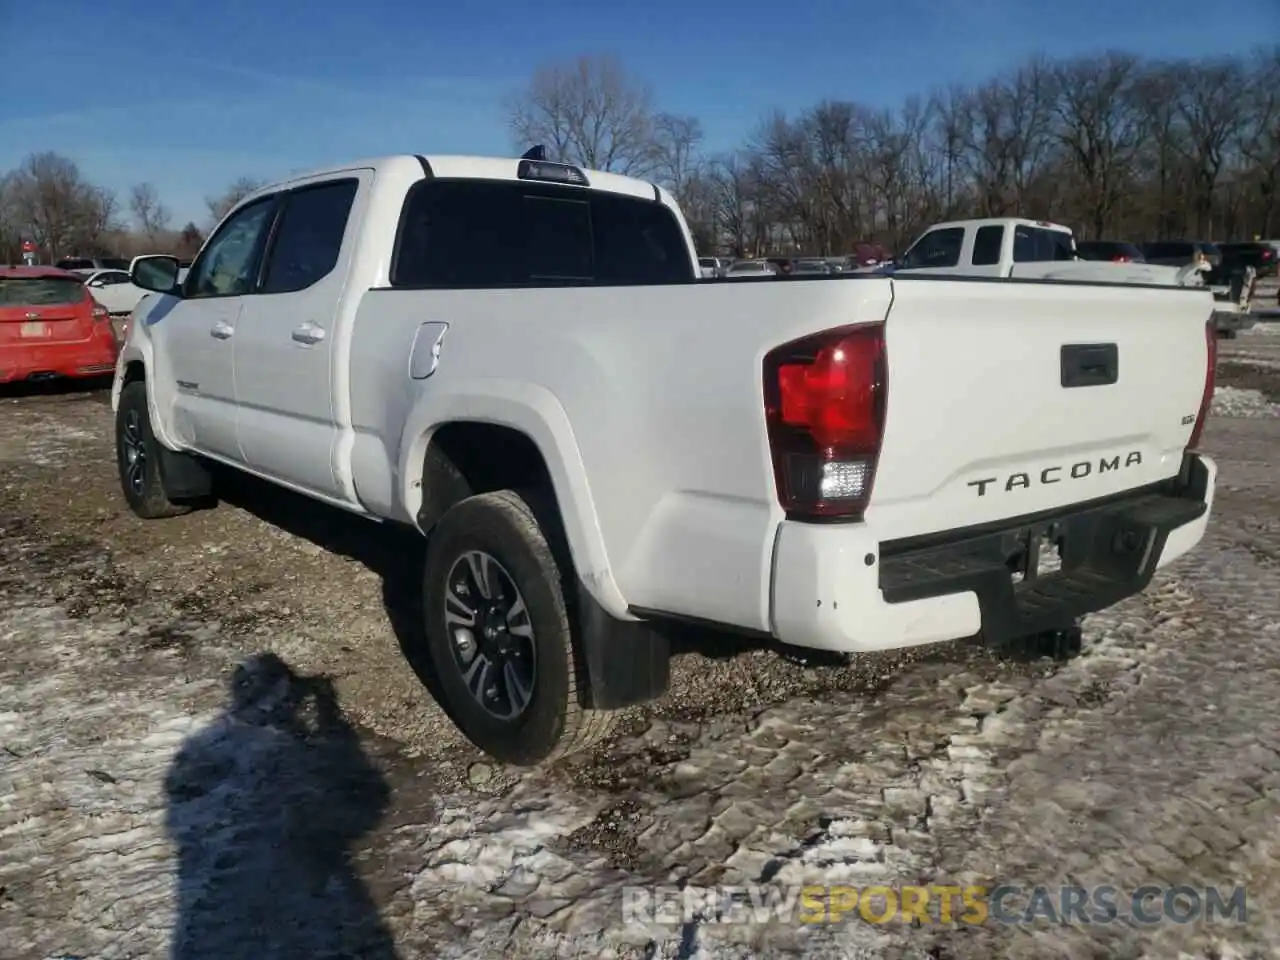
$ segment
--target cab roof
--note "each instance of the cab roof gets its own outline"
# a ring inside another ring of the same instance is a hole
[[[1049,221],[1012,217],[995,217],[991,218],[975,218],[938,223],[931,226],[930,231],[938,229],[963,227],[968,228],[980,228],[984,226],[1006,226],[1011,225],[1032,227],[1066,233],[1072,233],[1069,227]]]
[[[443,179],[519,180],[520,159],[487,157],[467,155],[417,155],[403,154],[368,158],[340,165],[314,169],[265,186],[245,198],[260,196],[307,181],[329,177],[363,169],[421,177],[426,176]],[[666,191],[651,182],[617,174],[578,166],[548,163],[549,166],[573,166],[585,175],[588,188],[660,201],[669,204],[673,203]]]

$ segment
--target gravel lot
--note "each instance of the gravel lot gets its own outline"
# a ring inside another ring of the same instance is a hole
[[[244,480],[217,509],[162,523],[135,521],[117,495],[105,391],[46,390],[0,394],[0,958],[104,957],[643,957],[1264,957],[1280,947],[1280,723],[1273,705],[1280,700],[1280,339],[1265,330],[1222,344],[1219,393],[1206,441],[1221,467],[1215,520],[1203,545],[1143,594],[1085,622],[1085,655],[1064,664],[999,657],[965,644],[843,664],[801,663],[697,633],[685,638],[670,695],[650,709],[629,712],[614,742],[557,770],[514,777],[485,763],[442,716],[418,670],[412,596],[420,549],[416,540]],[[901,924],[623,926],[621,886],[653,883],[740,884],[779,883],[1245,884],[1247,924],[905,926]]]

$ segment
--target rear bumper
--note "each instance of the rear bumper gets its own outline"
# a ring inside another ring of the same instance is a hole
[[[1217,470],[1211,458],[1196,454],[1186,457],[1180,477],[1115,498],[981,528],[959,530],[932,537],[880,543],[865,525],[825,525],[784,522],[776,540],[771,604],[773,633],[780,641],[798,646],[846,652],[874,651],[980,636],[992,644],[1070,625],[1076,618],[1105,608],[1145,589],[1156,571],[1189,551],[1202,539],[1210,516]],[[1061,542],[1061,570],[1034,578],[1034,569],[1015,586],[1011,567],[1033,537],[1046,536]]]
[[[0,383],[23,381],[44,378],[82,378],[107,376],[114,371],[118,348],[113,339],[100,339],[96,337],[81,342],[16,346],[12,345],[0,346]]]

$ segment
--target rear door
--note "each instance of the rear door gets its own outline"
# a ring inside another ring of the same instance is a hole
[[[17,347],[82,342],[92,335],[91,299],[81,279],[50,274],[31,276],[0,276],[0,346]]]
[[[868,520],[884,525],[887,537],[904,537],[1011,518],[1120,493],[1177,474],[1200,404],[1206,375],[1206,324],[1214,308],[1211,294],[1203,289],[1004,282],[922,282],[896,275],[886,329],[889,385],[885,434]]]
[[[989,224],[977,228],[972,234],[972,242],[965,245],[963,256],[968,256],[970,267],[965,273],[974,276],[998,277],[1002,274],[1007,228],[1004,224]]]

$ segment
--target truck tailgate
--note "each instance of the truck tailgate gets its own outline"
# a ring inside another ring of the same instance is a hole
[[[1176,475],[1201,403],[1206,377],[1206,325],[1214,309],[1211,293],[1201,289],[897,277],[886,324],[888,401],[883,442],[867,519],[886,540],[936,533],[1055,509],[1117,494]],[[1114,357],[1115,382],[1104,382]]]

